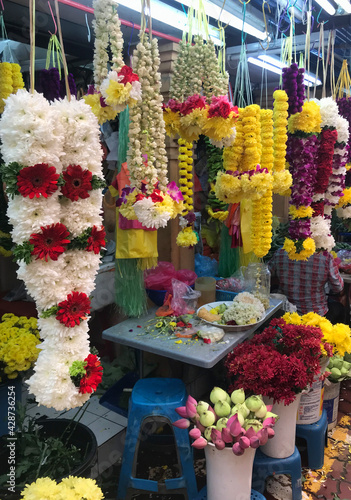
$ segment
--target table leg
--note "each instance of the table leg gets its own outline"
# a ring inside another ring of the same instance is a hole
[[[136,364],[136,368],[140,379],[143,378],[143,351],[139,349],[135,349]]]

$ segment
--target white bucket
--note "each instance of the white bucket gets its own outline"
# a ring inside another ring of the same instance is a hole
[[[261,451],[266,455],[273,458],[286,458],[294,454],[295,448],[296,424],[298,407],[300,402],[301,394],[297,394],[295,400],[290,405],[284,406],[283,402],[274,404],[273,407],[272,412],[278,415],[279,417],[278,421],[274,424],[275,436],[271,439],[269,439],[267,443],[261,447]],[[268,399],[264,398],[266,404],[273,404]]]
[[[321,362],[321,372],[315,376],[314,382],[307,392],[302,394],[300,403],[298,411],[298,416],[297,425],[306,424],[304,425],[315,423],[320,419],[322,414],[323,408],[323,400],[324,388],[323,375],[328,364],[330,358],[323,358]]]
[[[251,487],[253,463],[256,450],[250,447],[246,449],[243,455],[237,457],[232,451],[232,447],[226,447],[222,450],[217,450],[213,444],[209,443],[205,448],[207,484],[207,500],[214,500],[235,498],[235,500],[250,500],[251,496]]]
[[[326,410],[328,423],[328,430],[332,429],[336,426],[337,420],[339,403],[340,389],[340,382],[335,383],[331,382],[325,384],[323,407]]]

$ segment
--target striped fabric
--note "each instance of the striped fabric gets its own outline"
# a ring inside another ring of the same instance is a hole
[[[325,252],[315,253],[306,261],[298,261],[290,260],[285,250],[279,249],[269,263],[269,268],[273,277],[277,277],[279,281],[279,291],[285,295],[292,304],[296,305],[298,314],[303,314],[313,311],[320,315],[325,315],[328,310],[325,286],[328,283],[330,290],[334,293],[339,293],[343,288],[343,281],[333,258],[330,253]]]

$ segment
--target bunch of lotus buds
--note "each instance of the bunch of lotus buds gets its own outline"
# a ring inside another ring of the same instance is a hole
[[[217,449],[221,450],[225,447],[231,446],[234,454],[240,456],[250,447],[255,448],[265,444],[269,439],[274,437],[274,431],[273,427],[279,416],[271,412],[273,406],[264,404],[261,396],[251,396],[246,399],[244,389],[235,390],[230,395],[218,386],[211,391],[210,398],[213,408],[209,403],[202,401],[198,402],[189,395],[185,406],[179,407],[175,410],[182,418],[172,424],[179,428],[185,429],[192,427],[189,434],[193,441],[192,446],[198,449],[204,448],[211,441]]]

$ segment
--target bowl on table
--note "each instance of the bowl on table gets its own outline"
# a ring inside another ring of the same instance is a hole
[[[202,318],[199,318],[206,324],[218,326],[224,330],[229,333],[239,333],[244,332],[251,329],[251,328],[256,326],[260,323],[265,319],[266,313],[264,313],[262,317],[258,322],[252,323],[248,325],[228,325],[222,324],[215,322],[211,322],[207,321]],[[212,302],[204,305],[197,310],[197,316],[199,312],[203,307],[209,311],[214,308],[222,304],[224,304],[228,307],[234,303],[231,301],[220,301],[218,302]]]

